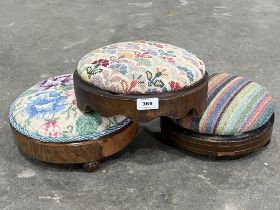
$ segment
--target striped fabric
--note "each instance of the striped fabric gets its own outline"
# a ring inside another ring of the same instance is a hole
[[[241,77],[231,75],[227,73],[222,73],[213,75],[210,77],[208,87],[208,107],[200,120],[195,119],[194,118],[190,124],[190,129],[206,134],[227,135],[236,135],[257,129],[268,121],[273,114],[273,107],[272,98],[269,92],[263,87],[257,83]]]

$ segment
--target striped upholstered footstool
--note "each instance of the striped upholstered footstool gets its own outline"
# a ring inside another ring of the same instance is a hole
[[[186,128],[182,128],[177,122],[168,118],[161,118],[161,124],[162,132],[167,135],[170,141],[183,148],[199,154],[204,154],[212,156],[237,156],[249,153],[259,149],[268,143],[271,137],[274,119],[274,114],[272,98],[268,90],[255,82],[238,76],[234,76],[226,73],[211,75],[208,86],[208,100],[207,107],[203,115],[200,119],[190,117],[187,124],[184,124]]]
[[[99,165],[98,161],[115,153],[126,147],[136,134],[138,129],[137,124],[131,122],[130,120],[123,116],[103,117],[95,112],[84,114],[77,108],[73,85],[73,80],[72,75],[60,75],[62,76],[53,77],[41,82],[30,88],[18,97],[11,106],[9,116],[11,127],[14,134],[16,143],[20,151],[25,154],[39,160],[53,163],[72,164],[82,164],[83,168],[88,171],[94,171]]]
[[[197,57],[184,49],[171,45],[159,42],[149,41],[132,41],[114,44],[97,49],[87,54],[80,60],[76,71],[74,74],[74,86],[77,99],[77,106],[83,111],[95,110],[104,116],[113,116],[119,114],[123,115],[137,122],[143,122],[151,120],[159,116],[171,116],[178,119],[186,116],[191,109],[196,116],[201,116],[205,108],[206,102],[208,75],[205,69],[204,63]]]

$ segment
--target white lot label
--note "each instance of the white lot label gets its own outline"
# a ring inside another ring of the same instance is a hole
[[[137,110],[147,110],[158,109],[159,107],[159,102],[158,98],[146,98],[142,99],[137,99]]]

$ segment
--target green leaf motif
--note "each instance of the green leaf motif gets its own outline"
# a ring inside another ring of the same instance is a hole
[[[94,133],[101,124],[102,123],[102,119],[99,114],[93,113],[95,114],[89,114],[81,116],[77,119],[76,124],[76,130],[79,135],[85,135]]]

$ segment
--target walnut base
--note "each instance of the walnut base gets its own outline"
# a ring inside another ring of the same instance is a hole
[[[99,165],[98,161],[104,158],[112,155],[118,152],[127,146],[132,140],[136,135],[138,131],[138,125],[132,122],[128,125],[117,132],[101,138],[96,140],[91,140],[79,142],[63,143],[47,143],[38,141],[28,137],[20,133],[13,128],[12,129],[15,138],[15,142],[19,149],[23,154],[35,159],[46,162],[61,164],[83,164],[83,168],[87,171],[93,171],[97,169]]]
[[[181,127],[169,119],[165,117],[161,117],[161,129],[163,134],[167,136],[168,142],[179,147],[197,154],[206,155],[210,157],[235,157],[245,155],[255,151],[259,150],[270,142],[270,140],[272,133],[274,121],[274,114],[269,121],[264,125],[257,129],[246,133],[235,136],[225,136],[202,134],[198,133]]]

